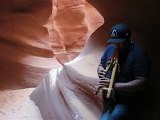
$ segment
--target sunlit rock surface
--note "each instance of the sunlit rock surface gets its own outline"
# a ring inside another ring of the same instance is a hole
[[[83,47],[85,42],[89,37],[102,23],[102,19],[100,15],[96,16],[97,12],[90,4],[83,0],[76,0],[72,1],[68,0],[30,0],[2,0],[0,3],[0,41],[0,48],[1,46],[0,55],[0,75],[1,79],[0,83],[0,88],[9,88],[13,89],[38,86],[37,85],[41,79],[42,80],[46,74],[50,69],[60,67],[62,62],[62,64],[75,58],[79,53]]]
[[[98,13],[96,9],[95,9],[85,1],[77,1],[76,3],[67,1],[64,0],[63,2],[61,1],[58,5],[61,13],[59,17],[55,18],[54,22],[53,27],[60,28],[57,30],[60,34],[56,40],[63,41],[59,43],[59,51],[54,51],[55,55],[60,52],[72,52],[76,47],[72,46],[74,44],[77,48],[82,47],[84,41],[87,40],[84,48],[79,56],[75,59],[71,61],[56,69],[52,69],[45,77],[41,84],[35,89],[31,95],[31,98],[36,104],[39,108],[41,112],[42,116],[44,120],[87,120],[91,119],[94,120],[98,120],[100,115],[102,106],[101,105],[101,101],[100,97],[93,95],[93,91],[94,87],[98,81],[98,77],[97,76],[96,71],[100,56],[102,53],[105,44],[100,46],[98,50],[98,45],[103,43],[102,40],[96,42],[97,45],[90,44],[91,39],[88,40],[89,36],[99,27],[104,23],[102,16]],[[79,15],[74,19],[70,15],[66,14],[66,19],[62,18],[63,12],[67,12],[66,9],[70,11],[75,12]],[[69,20],[73,22],[73,24],[68,24]],[[79,24],[77,31],[74,29]],[[64,50],[63,46],[67,46],[65,51]],[[76,41],[76,36],[80,38]],[[62,28],[58,26],[63,24]],[[68,38],[72,41],[67,41]],[[85,9],[87,12],[84,14]],[[51,28],[51,32],[55,32],[52,30]],[[52,46],[52,48],[57,46]],[[67,18],[71,17],[72,19]],[[65,34],[68,33],[68,35]],[[80,37],[79,36],[84,36]]]
[[[31,98],[36,104],[39,108],[41,112],[42,116],[44,120],[87,120],[91,119],[94,120],[98,120],[100,116],[102,108],[101,102],[102,104],[101,97],[99,96],[94,96],[93,91],[94,88],[98,81],[98,78],[96,72],[97,67],[101,53],[100,50],[98,54],[98,52],[96,53],[83,56],[83,57],[66,64],[62,67],[57,69],[52,69],[44,79],[42,83],[32,92],[31,97]]]

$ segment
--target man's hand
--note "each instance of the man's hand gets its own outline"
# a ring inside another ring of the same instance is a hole
[[[98,86],[107,87],[108,88],[110,81],[108,78],[104,78],[102,79],[98,82]]]
[[[99,81],[97,86],[96,86],[94,90],[94,94],[97,95],[99,91],[99,90],[105,88],[103,89],[108,88],[110,81],[108,78],[103,78],[105,79],[102,79]]]

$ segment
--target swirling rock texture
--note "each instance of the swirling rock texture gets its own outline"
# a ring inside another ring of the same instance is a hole
[[[97,11],[89,4],[83,0],[76,0],[72,1],[68,0],[4,0],[0,2],[0,27],[0,45],[1,49],[0,54],[0,75],[1,79],[0,83],[0,88],[12,88],[13,89],[29,87],[33,87],[37,85],[39,81],[43,79],[45,75],[51,68],[55,68],[59,66],[65,62],[69,61],[75,58],[83,47],[85,42],[89,37],[96,29],[96,28],[102,24],[101,17],[100,15],[94,16],[91,14],[97,14]],[[94,22],[96,18],[96,23]]]
[[[52,50],[50,46],[50,41],[48,36],[48,32],[46,27],[44,27],[50,15],[52,6],[51,1],[39,0],[41,1],[33,0],[2,0],[0,3],[0,27],[1,25],[0,32],[0,45],[1,49],[0,54],[0,60],[1,64],[0,64],[1,88],[11,88],[15,89],[33,86],[37,83],[38,79],[42,79],[45,73],[50,69],[54,67],[58,63],[53,56]]]
[[[151,77],[152,81],[148,93],[153,95],[149,98],[151,104],[149,109],[146,113],[146,120],[155,119],[153,120],[158,120],[159,102],[158,103],[160,97],[156,93],[159,83],[157,68],[159,68],[158,63],[160,58],[158,53],[157,53],[159,45],[155,42],[159,33],[159,25],[160,18],[158,13],[159,9],[157,0],[149,1],[151,0],[136,0],[132,1],[122,0],[60,0],[1,0],[0,5],[0,45],[1,49],[0,54],[0,75],[1,79],[0,84],[0,88],[5,88],[14,89],[39,86],[31,93],[31,99],[36,103],[40,110],[44,120],[89,120],[87,119],[97,120],[100,115],[102,106],[100,97],[96,96],[93,96],[93,88],[98,81],[96,71],[98,63],[106,45],[106,40],[109,36],[108,35],[109,28],[114,24],[118,22],[125,22],[129,24],[133,31],[134,36],[143,47],[147,48],[152,61],[152,70]],[[15,93],[23,93],[19,91],[11,92],[11,96]],[[32,90],[31,88],[27,94],[28,95]],[[41,82],[40,82],[43,78],[45,79]],[[15,97],[14,102],[17,101]],[[80,55],[77,54],[81,51]]]
[[[34,102],[38,105],[42,115],[43,119],[48,120],[65,120],[65,119],[69,120],[73,119],[77,120],[82,119],[89,119],[96,120],[100,114],[101,103],[99,98],[93,96],[92,90],[98,79],[97,79],[95,71],[96,71],[96,64],[99,58],[97,52],[93,52],[84,54],[86,52],[80,52],[82,53],[67,66],[65,64],[61,67],[56,69],[52,69],[46,76],[43,81],[36,90],[32,93],[31,97]],[[55,21],[51,21],[54,28],[58,28],[59,33],[56,40],[60,41],[60,42],[53,41],[52,48],[57,47],[59,51],[54,51],[56,57],[59,52],[61,52],[63,56],[66,55],[66,51],[69,53],[82,46],[84,43],[94,31],[103,24],[103,17],[89,4],[85,1],[77,0],[78,1],[73,1],[59,0],[57,4],[57,13],[60,13],[55,17]],[[48,29],[51,34],[57,29]],[[84,50],[94,46],[89,46],[87,42],[86,46]],[[69,12],[73,14],[73,16],[70,14],[65,14]],[[43,94],[43,98],[40,97],[40,94]],[[73,12],[74,13],[79,15],[74,16]],[[75,60],[75,66],[72,64]],[[49,28],[53,28],[50,25]],[[62,57],[59,54],[58,57]],[[89,62],[86,62],[90,60],[93,60]],[[57,27],[61,25],[64,26]],[[70,25],[69,23],[73,23]],[[94,53],[93,55],[90,53]],[[58,44],[53,43],[55,42]],[[86,64],[89,63],[90,65]]]
[[[0,19],[1,28],[0,31],[0,47],[1,45],[0,59],[1,63],[0,68],[0,74],[1,78],[0,85],[1,89],[20,89],[20,90],[12,90],[0,93],[1,95],[1,102],[0,119],[31,119],[38,120],[42,119],[38,111],[36,106],[29,100],[28,95],[33,89],[28,89],[22,90],[20,88],[35,87],[44,77],[49,70],[55,68],[60,67],[63,63],[71,60],[75,58],[79,53],[83,47],[86,41],[95,30],[103,24],[103,17],[89,4],[85,1],[81,0],[76,0],[72,1],[68,0],[54,0],[50,1],[42,0],[38,1],[38,0],[14,0],[10,1],[5,1],[0,4],[1,11],[0,13],[2,17]],[[72,113],[69,109],[67,117],[65,114],[63,118],[68,117],[68,119],[74,117],[79,120],[79,115],[72,114]],[[65,113],[68,109],[68,107],[61,107],[65,109]],[[58,113],[55,119],[58,119],[59,117]],[[74,106],[71,108],[74,110]],[[46,87],[49,85],[48,83]],[[29,113],[28,115],[25,113]]]

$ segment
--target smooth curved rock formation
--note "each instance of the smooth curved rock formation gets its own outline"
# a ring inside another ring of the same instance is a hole
[[[83,57],[66,64],[63,67],[56,69],[51,70],[40,85],[32,92],[31,97],[31,98],[36,104],[39,108],[41,112],[42,116],[44,120],[87,120],[91,119],[94,120],[98,120],[100,116],[102,108],[101,102],[102,104],[101,97],[99,96],[94,96],[93,91],[94,87],[97,83],[98,82],[98,78],[96,72],[97,67],[101,53],[101,52],[98,53],[90,54]]]
[[[94,7],[93,7],[84,0],[77,0],[73,1],[67,0],[52,0],[52,4],[53,2],[52,13],[48,22],[46,25],[48,29],[49,35],[51,40],[51,44],[52,50],[57,59],[62,63],[69,61],[73,58],[78,55],[84,46],[84,45],[86,41],[90,36],[102,23],[102,18],[95,9]]]
[[[15,89],[20,88],[31,87],[36,86],[40,79],[42,79],[47,72],[52,68],[60,66],[57,61],[53,56],[52,49],[50,46],[50,42],[47,29],[44,27],[50,15],[52,5],[51,1],[42,0],[38,1],[28,0],[2,0],[0,3],[0,27],[1,25],[0,32],[0,45],[1,49],[0,54],[0,62],[1,60],[0,69],[0,75],[1,79],[0,84],[0,88],[4,88]]]
[[[29,0],[2,0],[0,6],[0,44],[1,49],[0,54],[0,62],[1,60],[0,69],[0,75],[1,79],[0,83],[0,88],[8,88],[13,89],[31,87],[37,86],[39,82],[43,79],[50,69],[59,67],[62,64],[75,58],[80,52],[83,47],[85,42],[94,31],[101,25],[103,21],[101,15],[96,16],[97,12],[93,7],[84,0],[77,0],[73,1],[67,0]],[[96,18],[96,23],[94,22]]]
[[[85,45],[85,47],[81,53],[77,58],[72,61],[65,64],[63,66],[56,69],[52,69],[37,88],[33,92],[31,95],[31,99],[36,103],[40,110],[43,118],[45,120],[90,120],[88,119],[97,120],[99,118],[102,106],[101,105],[101,97],[93,95],[93,90],[98,80],[96,72],[97,66],[99,62],[101,56],[105,44],[100,46],[98,50],[98,44],[103,44],[102,40],[98,40],[94,42],[97,46],[89,43],[93,41],[90,38]],[[85,14],[85,26],[80,25],[80,29],[78,30],[78,34],[82,34],[85,36],[79,40],[84,42],[84,39],[88,39],[91,34],[99,27],[104,23],[103,18],[92,6],[85,2],[87,14]],[[69,34],[73,41],[75,40],[72,36],[71,32],[76,36],[76,33],[72,32],[72,25],[69,32]],[[59,39],[65,44],[69,44],[69,42],[62,39]],[[88,34],[84,33],[83,29],[88,29]],[[74,9],[78,8],[82,6],[77,6]],[[62,34],[61,36],[66,37],[68,37]],[[63,29],[69,25],[65,26]]]

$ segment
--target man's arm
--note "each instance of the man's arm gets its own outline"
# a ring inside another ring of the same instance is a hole
[[[136,79],[129,82],[123,83],[115,83],[114,85],[114,89],[119,91],[134,92],[141,90],[144,88],[144,84],[145,78],[143,77],[136,77]]]

